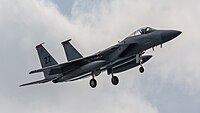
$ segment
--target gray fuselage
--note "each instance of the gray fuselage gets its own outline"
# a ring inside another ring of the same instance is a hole
[[[176,37],[181,33],[180,31],[172,30],[158,30],[152,29],[143,34],[131,36],[126,37],[126,38],[117,44],[109,48],[99,52],[91,56],[97,56],[93,59],[89,59],[88,63],[80,67],[69,72],[66,69],[66,71],[61,78],[60,78],[55,81],[58,82],[69,81],[70,79],[78,77],[82,75],[89,74],[97,73],[96,76],[100,74],[101,71],[103,71],[107,70],[109,75],[111,70],[115,72],[113,73],[121,72],[134,67],[140,65],[140,64],[135,63],[135,56],[138,54],[143,54],[143,52],[158,45],[162,45],[164,43],[169,41]],[[149,57],[145,57],[145,62],[151,58],[153,56],[147,56]]]

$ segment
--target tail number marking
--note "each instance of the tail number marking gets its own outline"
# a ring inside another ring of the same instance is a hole
[[[50,63],[51,61],[51,56],[46,56],[48,57],[44,57],[45,63],[46,64]]]

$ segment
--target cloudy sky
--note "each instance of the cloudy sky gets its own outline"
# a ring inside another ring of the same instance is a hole
[[[0,0],[0,56],[1,60],[0,69],[0,113],[7,113],[78,113],[82,112],[103,113],[187,113],[199,113],[200,97],[200,77],[199,73],[200,63],[199,57],[200,41],[199,27],[200,27],[200,0],[128,0],[124,1],[120,0],[103,0],[99,1],[91,0]],[[38,80],[43,78],[43,73],[28,75],[29,71],[40,68],[40,64],[36,53],[35,46],[40,43],[45,42],[44,45],[57,61],[61,63],[66,61],[64,51],[60,42],[72,38],[72,42],[81,53],[86,56],[116,43],[134,30],[146,26],[150,26],[159,29],[170,29],[181,30],[183,33],[176,39],[168,43],[164,44],[162,49],[157,47],[154,52],[150,49],[146,54],[153,54],[154,57],[144,65],[145,69],[145,74],[140,74],[137,68],[116,75],[120,78],[120,84],[117,86],[113,86],[110,81],[111,77],[103,73],[97,78],[98,84],[97,89],[91,89],[88,83],[89,79],[68,83],[55,84],[50,83],[19,88],[18,86],[23,83]]]

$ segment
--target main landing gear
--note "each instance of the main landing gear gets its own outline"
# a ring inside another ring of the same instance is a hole
[[[97,86],[97,82],[95,78],[94,77],[99,75],[101,73],[100,69],[98,70],[96,70],[92,72],[92,78],[89,83],[92,88],[95,88]]]
[[[111,79],[111,83],[114,85],[118,85],[119,81],[119,78],[116,76],[114,76],[112,68],[110,71],[111,71],[112,78]],[[92,87],[90,88],[95,88],[97,86],[97,82],[95,78],[94,79],[95,75],[92,75],[92,79],[90,80],[89,85]]]
[[[119,81],[118,77],[113,75],[113,72],[112,75],[111,81],[113,85],[118,85]]]
[[[110,71],[111,69],[111,76],[112,74],[111,83],[114,85],[118,85],[119,81],[119,78],[116,76],[114,76],[113,69],[111,67]],[[108,74],[109,74],[109,73],[108,72]]]
[[[97,86],[97,82],[95,78],[94,80],[94,76],[91,77],[93,77],[90,81],[89,83],[92,88],[95,88]]]

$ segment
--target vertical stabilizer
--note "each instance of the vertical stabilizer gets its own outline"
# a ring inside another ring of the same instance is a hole
[[[39,58],[42,68],[57,64],[58,64],[56,61],[50,54],[43,46],[42,44],[44,43],[41,44],[36,46],[36,49],[38,53]],[[45,72],[44,70],[44,74],[45,78],[48,77],[49,71],[50,70],[46,70]]]
[[[62,43],[62,44],[64,48],[66,56],[68,61],[74,60],[80,58],[84,57],[75,49],[71,43],[70,44],[71,39],[68,40],[63,42]]]

